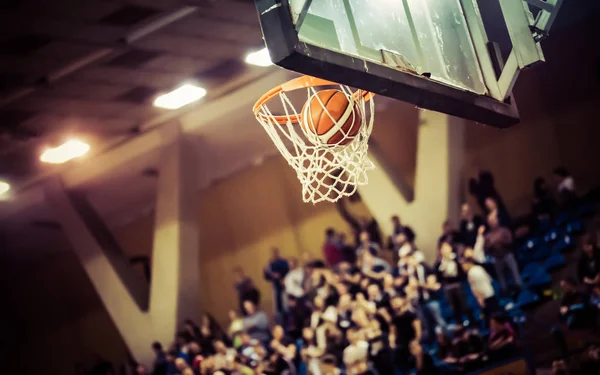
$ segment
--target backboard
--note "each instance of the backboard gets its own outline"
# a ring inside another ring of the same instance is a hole
[[[503,17],[493,21],[505,24],[513,48],[504,62],[494,43],[488,40],[477,0],[255,0],[265,41],[273,62],[281,67],[376,93],[414,104],[419,107],[437,111],[498,127],[511,126],[519,121],[518,111],[511,95],[513,86],[520,70],[545,60],[539,41],[546,36],[560,6],[562,0],[479,0],[499,3]]]

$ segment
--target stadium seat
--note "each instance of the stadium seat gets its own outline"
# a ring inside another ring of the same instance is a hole
[[[528,287],[532,289],[537,289],[542,288],[550,284],[552,281],[550,274],[543,268],[537,272],[532,276],[527,284]]]
[[[541,263],[536,262],[530,263],[526,266],[525,267],[521,273],[521,278],[522,278],[524,282],[528,282],[538,273],[539,273],[546,270],[544,268]]]
[[[568,223],[567,223],[565,227],[566,233],[571,234],[577,234],[582,232],[583,230],[583,225],[582,221],[572,221]]]
[[[553,254],[554,253],[563,252],[572,248],[575,244],[572,237],[568,234],[562,236],[554,245],[552,249]]]
[[[519,295],[517,299],[517,305],[522,308],[530,307],[531,306],[535,304],[539,301],[539,296],[534,292],[530,290],[526,289],[524,289]]]
[[[560,239],[561,234],[562,234],[560,229],[555,228],[547,231],[544,236],[544,241],[547,243],[553,243]]]
[[[556,253],[547,258],[544,262],[544,268],[549,271],[554,270],[558,268],[563,267],[566,263],[565,257],[561,254],[560,253]]]

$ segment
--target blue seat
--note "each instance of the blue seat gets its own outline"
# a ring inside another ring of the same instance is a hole
[[[571,218],[572,217],[571,213],[567,212],[563,212],[559,214],[558,214],[555,219],[555,224],[558,226],[562,226],[568,222]]]
[[[585,203],[579,207],[576,211],[575,216],[579,218],[590,216],[594,214],[595,212],[595,208],[594,204],[589,203]]]
[[[531,263],[530,263],[526,266],[525,267],[521,273],[521,277],[523,281],[527,282],[533,278],[536,274],[541,272],[545,270],[541,263],[535,262]]]
[[[572,221],[568,223],[567,223],[565,227],[565,229],[566,233],[571,234],[575,234],[583,232],[583,222],[581,221]]]
[[[555,228],[546,232],[544,236],[544,241],[547,243],[553,243],[557,241],[560,237],[562,233],[560,229],[556,228]]]
[[[534,292],[528,289],[524,289],[519,295],[517,298],[517,304],[522,308],[528,307],[533,305],[539,301],[539,296]]]
[[[550,275],[546,270],[542,268],[542,270],[538,272],[537,272],[532,276],[527,284],[529,288],[534,289],[539,289],[551,284],[552,280]]]
[[[563,236],[553,245],[552,251],[553,253],[562,252],[563,252],[571,248],[575,245],[573,238],[568,234],[567,234]]]
[[[542,261],[548,257],[553,253],[553,249],[550,245],[546,244],[541,244],[543,245],[538,246],[535,250],[531,255],[531,259],[535,261]]]
[[[558,253],[552,255],[545,260],[544,264],[544,268],[549,271],[552,270],[562,267],[566,264],[566,262],[565,258],[562,254]]]

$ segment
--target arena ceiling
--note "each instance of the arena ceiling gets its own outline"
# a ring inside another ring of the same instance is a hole
[[[55,236],[60,230],[44,203],[41,185],[46,178],[60,174],[69,188],[83,189],[101,214],[114,226],[152,206],[155,193],[154,169],[159,156],[160,136],[158,128],[178,120],[198,145],[198,168],[205,186],[273,153],[274,149],[252,116],[250,107],[261,93],[290,77],[290,73],[275,67],[257,67],[244,63],[245,55],[264,46],[253,0],[206,0],[188,1],[166,0],[18,0],[0,2],[0,178],[9,181],[12,187],[10,197],[0,201],[0,225],[4,246],[26,250],[44,243],[61,249],[65,245]],[[57,166],[41,163],[38,159],[43,148],[56,145],[73,136],[83,139],[93,147],[84,159]],[[151,103],[157,95],[171,90],[184,82],[196,82],[207,90],[207,96],[198,102],[174,111],[155,108]]]

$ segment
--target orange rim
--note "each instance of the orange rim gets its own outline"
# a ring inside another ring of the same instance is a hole
[[[301,123],[301,115],[288,115],[270,116],[260,113],[260,110],[262,106],[283,92],[288,92],[304,88],[315,87],[320,86],[339,85],[338,83],[315,77],[305,75],[291,80],[280,85],[270,90],[258,99],[253,108],[253,111],[256,117],[270,122],[274,121],[280,124],[286,124],[289,120],[293,123]],[[362,95],[365,101],[371,100],[375,94],[364,90],[358,90],[352,95],[357,99]]]

